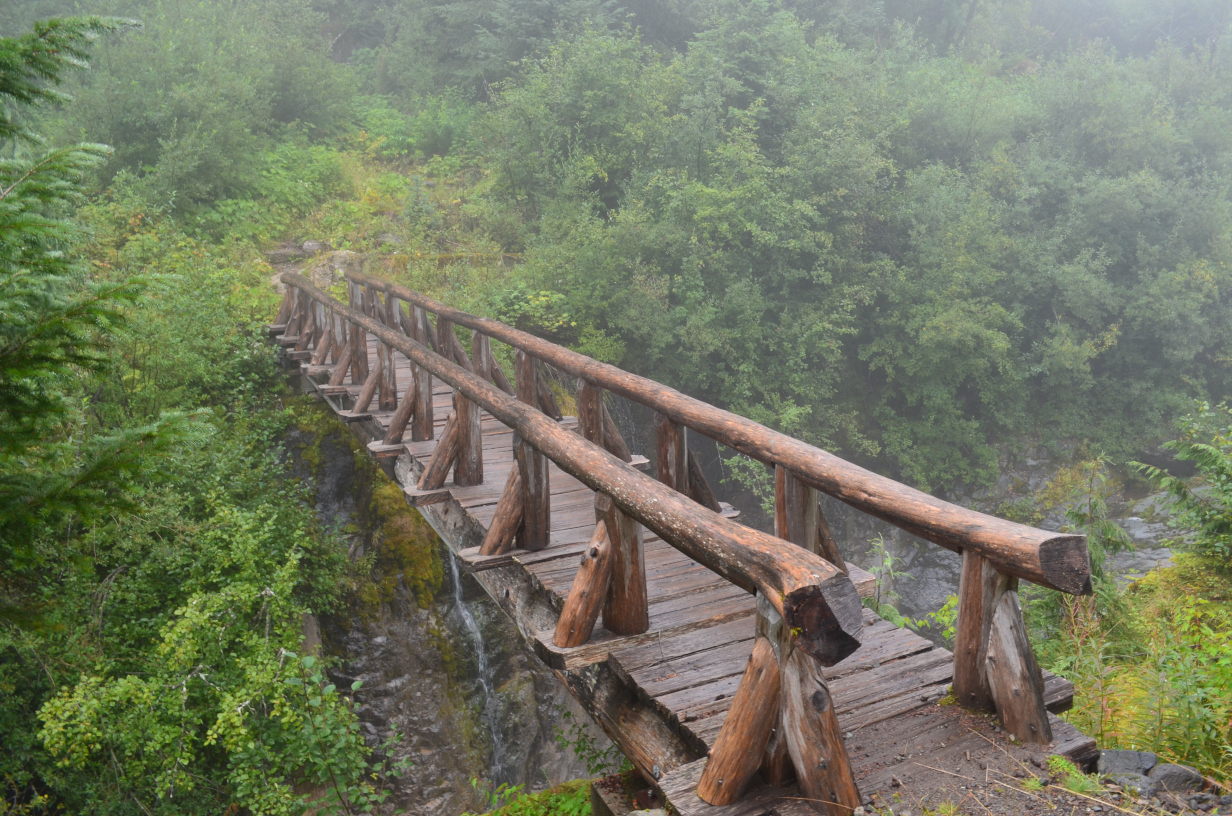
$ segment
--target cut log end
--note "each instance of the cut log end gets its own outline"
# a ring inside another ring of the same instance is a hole
[[[1043,542],[1039,548],[1040,567],[1046,578],[1057,588],[1064,592],[1077,595],[1090,595],[1093,591],[1089,553],[1085,536],[1077,535],[1058,535]]]
[[[857,591],[849,579],[842,573],[821,583],[796,589],[783,598],[783,619],[796,635],[798,646],[826,667],[834,666],[859,648],[862,629],[862,605]]]

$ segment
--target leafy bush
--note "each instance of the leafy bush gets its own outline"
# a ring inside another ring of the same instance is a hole
[[[360,118],[367,137],[367,152],[386,159],[421,159],[447,155],[464,146],[468,142],[470,126],[476,112],[475,106],[464,102],[456,92],[418,98],[412,107],[413,113],[407,114],[393,107],[384,99],[370,98],[369,105],[361,111]]]
[[[1205,402],[1199,402],[1197,413],[1183,420],[1181,438],[1164,445],[1175,452],[1177,460],[1194,462],[1201,476],[1201,487],[1196,487],[1155,467],[1137,464],[1138,470],[1148,476],[1154,485],[1167,493],[1177,511],[1175,522],[1180,528],[1194,532],[1194,548],[1200,553],[1226,559],[1232,556],[1232,411],[1225,402],[1214,408]]]
[[[245,1],[236,3],[184,2],[171,7],[155,3],[137,3],[133,10],[144,18],[145,29],[108,45],[100,52],[97,69],[77,88],[78,102],[67,112],[62,128],[67,133],[83,132],[116,146],[116,154],[102,178],[106,183],[123,169],[138,179],[148,200],[181,211],[192,211],[217,200],[249,197],[268,166],[261,154],[292,125],[316,137],[340,133],[349,122],[350,71],[330,60],[318,30],[319,17],[304,0],[281,0],[271,3]]]

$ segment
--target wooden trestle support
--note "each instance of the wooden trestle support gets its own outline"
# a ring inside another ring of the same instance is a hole
[[[512,428],[512,464],[473,563],[497,563],[512,552],[536,554],[552,541],[551,470],[554,466],[594,490],[594,524],[551,635],[552,648],[563,654],[588,647],[600,619],[607,637],[635,638],[651,629],[645,553],[647,530],[735,586],[756,594],[755,638],[739,685],[696,785],[696,796],[715,807],[736,803],[755,778],[776,786],[794,779],[806,799],[830,815],[849,814],[862,802],[825,673],[859,647],[863,625],[860,600],[819,502],[822,492],[963,555],[952,692],[969,709],[997,712],[1004,728],[1025,743],[1046,744],[1053,739],[1042,676],[1026,636],[1017,593],[1020,578],[1076,595],[1091,591],[1085,539],[1019,525],[945,503],[752,422],[501,324],[458,311],[397,285],[362,275],[347,276],[348,305],[339,303],[295,273],[281,276],[288,288],[270,331],[309,374],[330,375],[315,388],[322,394],[354,397],[350,410],[338,410],[346,421],[366,421],[379,411],[389,423],[368,448],[377,457],[401,457],[412,443],[435,442],[407,500],[424,507],[485,480],[483,415]],[[688,442],[693,430],[772,467],[775,476],[774,537],[729,520]],[[607,390],[656,410],[656,477],[644,476],[604,402]],[[577,433],[565,429],[541,363],[576,377]],[[452,387],[452,412],[436,437],[434,380]],[[513,348],[515,384],[511,384],[493,352],[493,338]],[[400,394],[395,352],[410,362]],[[657,779],[646,758],[633,756],[640,770]],[[620,745],[619,724],[601,722]],[[469,354],[456,333],[470,328]],[[377,352],[370,366],[369,335]]]

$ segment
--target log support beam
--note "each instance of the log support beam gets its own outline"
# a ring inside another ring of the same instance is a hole
[[[710,752],[709,758],[698,785],[697,794],[701,800],[715,806],[730,805],[739,799],[758,770],[779,717],[781,680],[778,660],[770,640],[759,632],[725,722]]]
[[[378,366],[380,370],[378,408],[382,411],[394,411],[397,406],[397,381],[392,348],[383,343],[378,342]]]
[[[968,550],[963,555],[954,655],[953,695],[962,706],[979,711],[996,711],[1005,729],[1024,743],[1045,744],[1053,740],[1043,697],[1043,678],[1027,636],[1018,596],[1018,579],[998,572],[986,558]]]
[[[323,364],[333,344],[333,328],[330,324],[326,329],[320,341],[315,348],[311,361],[311,365],[315,366],[319,366]]]
[[[412,424],[412,441],[425,441],[434,439],[433,393],[432,372],[416,364],[412,359],[411,363],[415,385],[415,393],[414,398],[416,402]],[[424,345],[431,325],[425,310],[419,306],[414,306],[411,320],[412,330],[411,339]]]
[[[548,546],[550,534],[550,508],[549,459],[531,445],[522,440],[521,435],[515,431],[513,443],[516,462],[521,475],[523,498],[523,512],[522,525],[518,535],[520,547],[527,550],[541,550]],[[519,350],[515,357],[516,394],[519,401],[534,406],[538,401],[538,378],[534,358]]]
[[[342,385],[347,373],[351,366],[352,356],[351,352],[352,346],[352,340],[348,337],[341,347],[335,367],[327,384],[328,386],[337,387]],[[344,325],[343,332],[346,337],[346,329]]]
[[[675,422],[663,415],[657,414],[655,418],[656,433],[657,477],[660,482],[678,492],[689,496],[689,483],[687,427]]]
[[[376,393],[382,377],[382,357],[378,355],[376,368],[370,371],[351,410],[353,414],[362,414],[367,412]]]
[[[418,485],[419,490],[435,490],[441,488],[444,484],[449,472],[457,458],[458,446],[457,415],[455,414],[447,420],[440,437],[430,459],[421,476]]]
[[[480,420],[481,416],[479,406],[455,390],[454,397],[454,419],[457,429],[458,449],[455,482],[458,486],[470,486],[482,484],[484,477]]]

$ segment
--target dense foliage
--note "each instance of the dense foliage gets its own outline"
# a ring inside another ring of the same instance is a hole
[[[101,19],[67,19],[39,25],[25,37],[0,40],[0,141],[6,158],[0,162],[0,399],[0,725],[4,812],[43,808],[81,813],[219,812],[237,805],[252,813],[303,813],[308,800],[323,812],[368,810],[382,799],[382,776],[398,769],[372,765],[347,696],[328,682],[315,656],[300,656],[304,615],[337,606],[347,569],[341,543],[313,523],[305,487],[291,480],[281,440],[297,415],[278,401],[281,380],[273,355],[255,329],[277,301],[265,285],[263,268],[190,238],[120,187],[73,214],[83,197],[83,176],[111,152],[98,144],[47,148],[29,124],[29,107],[62,99],[54,89],[71,67],[83,65],[93,39],[125,25]]]

